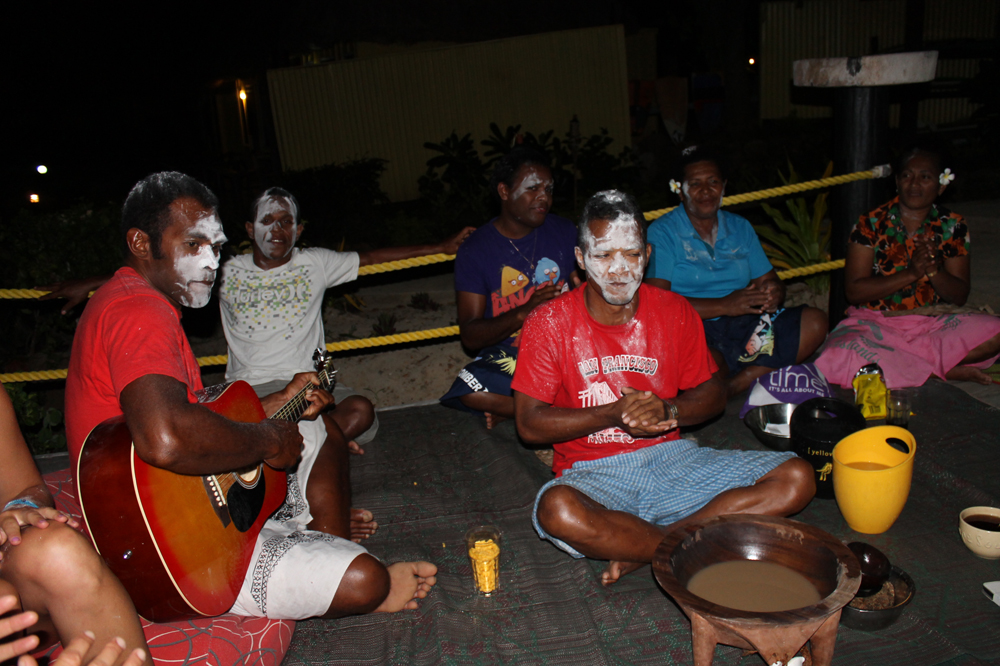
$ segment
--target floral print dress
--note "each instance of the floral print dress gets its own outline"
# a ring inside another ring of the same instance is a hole
[[[907,269],[915,246],[915,237],[922,234],[932,234],[938,241],[939,250],[945,259],[969,255],[970,237],[968,227],[961,216],[937,205],[933,205],[921,228],[911,236],[904,225],[899,208],[899,201],[897,197],[860,218],[849,237],[849,241],[873,249],[875,253],[872,274],[887,276]],[[862,306],[875,310],[909,310],[942,302],[926,276],[885,298],[868,302]]]

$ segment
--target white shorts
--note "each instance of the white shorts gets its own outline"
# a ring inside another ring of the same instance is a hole
[[[312,518],[306,498],[306,484],[320,449],[326,438],[326,430],[323,419],[298,423],[304,442],[303,456],[296,473],[288,473],[288,495],[285,503],[266,523],[257,539],[253,556],[240,592],[231,612],[238,615],[299,620],[319,616],[327,612],[346,570],[357,556],[368,551],[359,545],[343,538],[305,529]]]

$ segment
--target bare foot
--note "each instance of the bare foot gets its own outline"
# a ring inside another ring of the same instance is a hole
[[[643,566],[645,563],[616,561],[610,561],[606,570],[601,575],[601,581],[604,586],[610,585],[618,581],[620,577],[632,572]]]
[[[373,515],[370,511],[363,509],[352,508],[350,515],[350,532],[351,540],[357,544],[375,534],[378,528],[378,523],[374,521]]]
[[[989,385],[994,382],[990,375],[977,368],[970,366],[956,366],[945,375],[948,380],[961,381],[968,381],[978,383],[984,385]]]
[[[365,452],[356,441],[352,440],[348,442],[348,447],[349,453],[356,455],[363,455]]]
[[[389,565],[387,569],[390,575],[390,590],[387,597],[374,612],[396,612],[400,610],[418,608],[418,600],[425,598],[436,581],[437,566],[432,563],[423,561],[399,562]]]
[[[489,412],[485,412],[486,419],[487,429],[491,429],[500,423],[501,423],[509,418],[504,416],[494,414]]]

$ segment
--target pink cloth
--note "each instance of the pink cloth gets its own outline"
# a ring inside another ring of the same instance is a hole
[[[887,387],[891,389],[922,385],[932,374],[942,378],[976,347],[1000,333],[1000,318],[984,314],[909,315],[886,317],[883,312],[854,307],[848,309],[847,316],[828,337],[815,364],[830,382],[849,388],[858,369],[867,364],[876,363],[882,368]],[[995,356],[972,366],[980,368],[987,368],[997,360]]]

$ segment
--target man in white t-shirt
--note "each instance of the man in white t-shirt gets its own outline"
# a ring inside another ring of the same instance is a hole
[[[326,344],[321,310],[326,289],[356,279],[360,266],[438,253],[453,254],[473,229],[468,228],[439,244],[388,248],[359,253],[294,247],[304,231],[295,196],[280,188],[269,188],[253,203],[252,218],[245,226],[253,248],[252,254],[238,255],[224,263],[219,293],[223,326],[229,349],[226,380],[247,380],[261,396],[272,393],[275,385],[285,386],[295,373],[312,370],[312,351]],[[308,529],[340,534],[349,529],[352,540],[359,541],[371,535],[377,527],[370,512],[354,508],[348,516],[341,507],[350,506],[347,452],[363,453],[362,446],[374,437],[377,426],[371,401],[340,386],[333,394],[337,405],[317,420],[299,422],[305,445],[297,474],[289,476],[289,503],[301,509]]]

